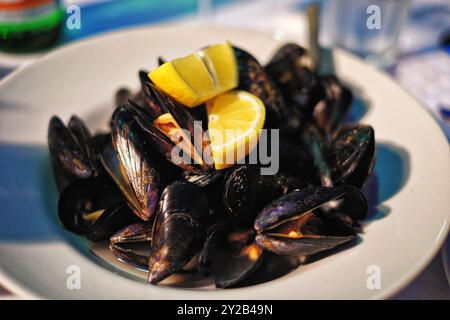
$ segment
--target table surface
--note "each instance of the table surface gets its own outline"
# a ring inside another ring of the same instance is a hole
[[[300,12],[308,0],[280,0],[276,1],[262,0],[249,1],[237,0],[214,0],[211,7],[203,6],[202,14],[198,14],[197,0],[156,1],[140,0],[115,1],[101,0],[65,0],[65,4],[77,4],[81,7],[82,30],[64,30],[57,46],[104,32],[138,25],[156,23],[175,19],[180,20],[192,21],[201,19],[216,23],[238,26],[271,32],[275,36],[293,38],[302,43],[306,43],[306,17]],[[450,107],[450,55],[443,50],[436,48],[437,39],[441,31],[450,27],[450,3],[445,0],[415,0],[412,5],[407,31],[402,33],[400,40],[400,58],[396,66],[388,71],[408,90],[430,109],[440,123],[450,142],[450,126],[438,111],[441,106]],[[442,256],[440,251],[428,266],[412,283],[395,295],[392,299],[443,299],[450,300],[450,283],[446,276]],[[26,55],[16,55],[0,53],[0,79],[15,68],[33,61],[42,54]],[[21,299],[2,288],[0,283],[0,299]],[[450,249],[450,236],[446,246]],[[210,1],[203,1],[206,5]],[[434,86],[424,85],[430,83]]]

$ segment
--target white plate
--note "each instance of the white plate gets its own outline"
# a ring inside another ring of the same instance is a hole
[[[450,157],[447,141],[432,117],[412,98],[386,75],[366,65],[361,61],[340,51],[335,52],[337,74],[352,87],[358,98],[351,113],[375,128],[378,151],[376,177],[371,184],[371,203],[377,206],[366,223],[360,243],[338,253],[299,268],[285,276],[264,284],[238,289],[208,291],[196,289],[180,289],[147,285],[139,273],[132,274],[91,254],[85,241],[64,231],[59,225],[56,216],[56,193],[49,167],[46,145],[46,134],[49,118],[56,113],[66,120],[73,112],[83,117],[91,128],[103,127],[112,111],[112,94],[121,85],[138,86],[136,74],[139,68],[155,68],[157,55],[172,58],[183,55],[214,42],[229,40],[247,49],[264,62],[281,43],[265,34],[212,26],[197,27],[163,26],[115,33],[74,44],[56,51],[33,64],[16,72],[0,83],[0,259],[0,282],[14,292],[27,297],[70,298],[133,298],[226,299],[230,298],[293,299],[337,298],[348,299],[385,298],[393,294],[415,277],[437,252],[448,232],[450,207]],[[81,290],[70,290],[66,288],[67,268],[71,265],[79,266],[81,271]],[[380,289],[366,286],[372,265],[380,271]]]

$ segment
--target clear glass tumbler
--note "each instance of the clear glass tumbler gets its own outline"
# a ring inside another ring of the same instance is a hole
[[[394,63],[397,56],[397,47],[399,35],[408,15],[410,0],[325,0],[322,5],[321,29],[325,34],[320,37],[325,38],[327,45],[338,46],[350,51],[366,59],[377,66],[384,67],[388,67]]]

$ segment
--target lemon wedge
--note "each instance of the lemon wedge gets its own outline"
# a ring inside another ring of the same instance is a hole
[[[207,102],[208,128],[211,144],[211,148],[216,170],[224,169],[233,165],[239,160],[244,158],[248,154],[256,147],[265,118],[265,109],[264,105],[260,99],[251,93],[244,91],[237,90],[222,94]]]
[[[149,77],[154,84],[183,105],[190,107],[195,107],[220,94],[235,88],[238,84],[238,73],[236,59],[234,54],[234,50],[230,43],[226,42],[220,44],[216,44],[190,55],[167,62],[149,73]]]

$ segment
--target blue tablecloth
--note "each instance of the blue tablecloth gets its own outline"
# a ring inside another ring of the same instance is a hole
[[[89,3],[80,6],[81,10],[82,28],[78,30],[70,30],[63,27],[63,33],[59,43],[61,44],[69,42],[107,31],[126,28],[144,24],[155,23],[185,16],[185,17],[196,15],[198,11],[198,0],[170,0],[166,1],[158,0],[115,0]],[[239,0],[211,0],[212,9],[238,1]]]

